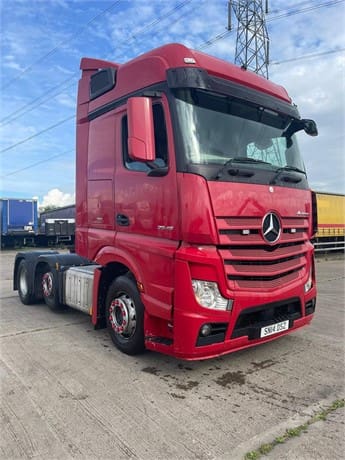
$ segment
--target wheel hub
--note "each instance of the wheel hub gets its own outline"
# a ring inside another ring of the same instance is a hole
[[[47,297],[51,296],[53,292],[53,278],[51,273],[49,272],[48,272],[44,274],[42,278],[42,287],[44,296]]]
[[[125,338],[129,338],[134,334],[136,326],[136,315],[134,303],[130,297],[126,295],[121,295],[120,297],[113,300],[110,306],[109,311],[109,320],[114,331],[118,334]]]

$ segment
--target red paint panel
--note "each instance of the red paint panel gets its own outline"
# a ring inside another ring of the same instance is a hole
[[[113,113],[109,113],[90,122],[88,149],[88,178],[94,180],[112,179],[114,174],[115,158],[115,117]]]
[[[261,218],[269,211],[277,212],[280,217],[297,218],[299,212],[303,212],[310,213],[311,198],[310,191],[306,190],[289,189],[285,187],[270,187],[267,185],[263,185],[215,182],[208,182],[215,216],[224,218],[237,217],[257,217]],[[274,192],[269,192],[271,188]]]
[[[181,223],[182,239],[186,242],[198,244],[217,244],[218,238],[215,226],[214,216],[210,197],[208,191],[207,182],[203,177],[190,174],[177,174],[180,204],[180,210],[182,218]]]
[[[93,260],[100,249],[105,246],[114,244],[115,239],[114,224],[114,214],[113,191],[112,181],[109,180],[88,181],[88,227],[89,227],[87,235],[88,243],[88,258]]]

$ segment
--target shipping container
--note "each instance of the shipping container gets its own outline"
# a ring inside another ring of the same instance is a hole
[[[0,198],[1,227],[1,247],[8,246],[19,246],[24,245],[29,242],[33,242],[35,236],[38,232],[38,210],[37,200],[33,199]]]

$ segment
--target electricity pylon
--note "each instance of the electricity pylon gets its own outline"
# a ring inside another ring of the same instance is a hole
[[[268,79],[269,49],[269,39],[265,21],[265,15],[268,11],[268,0],[265,0],[265,11],[263,7],[264,0],[229,0],[228,9],[228,29],[232,30],[231,19],[232,11],[234,11],[238,23],[235,58],[235,63],[245,68],[252,70]]]

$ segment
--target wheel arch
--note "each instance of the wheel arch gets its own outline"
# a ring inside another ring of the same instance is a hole
[[[96,296],[97,298],[96,309],[93,308],[92,321],[96,328],[106,328],[106,319],[105,315],[106,299],[108,291],[113,281],[120,276],[126,276],[130,277],[134,280],[136,280],[135,274],[133,272],[127,265],[121,262],[117,261],[112,261],[105,264],[100,271],[98,283]]]
[[[105,297],[100,297],[101,293],[101,289],[108,288],[113,280],[117,277],[126,274],[132,277],[135,281],[143,283],[145,282],[145,276],[140,267],[132,255],[118,248],[107,246],[102,248],[94,258],[94,262],[102,266],[101,273],[99,278],[98,301],[101,299],[105,300]]]
[[[133,255],[118,248],[110,247],[108,246],[101,249],[94,259],[96,263],[104,267],[111,266],[126,267],[127,271],[131,272],[136,280],[144,283],[145,276],[140,266],[135,259]]]

